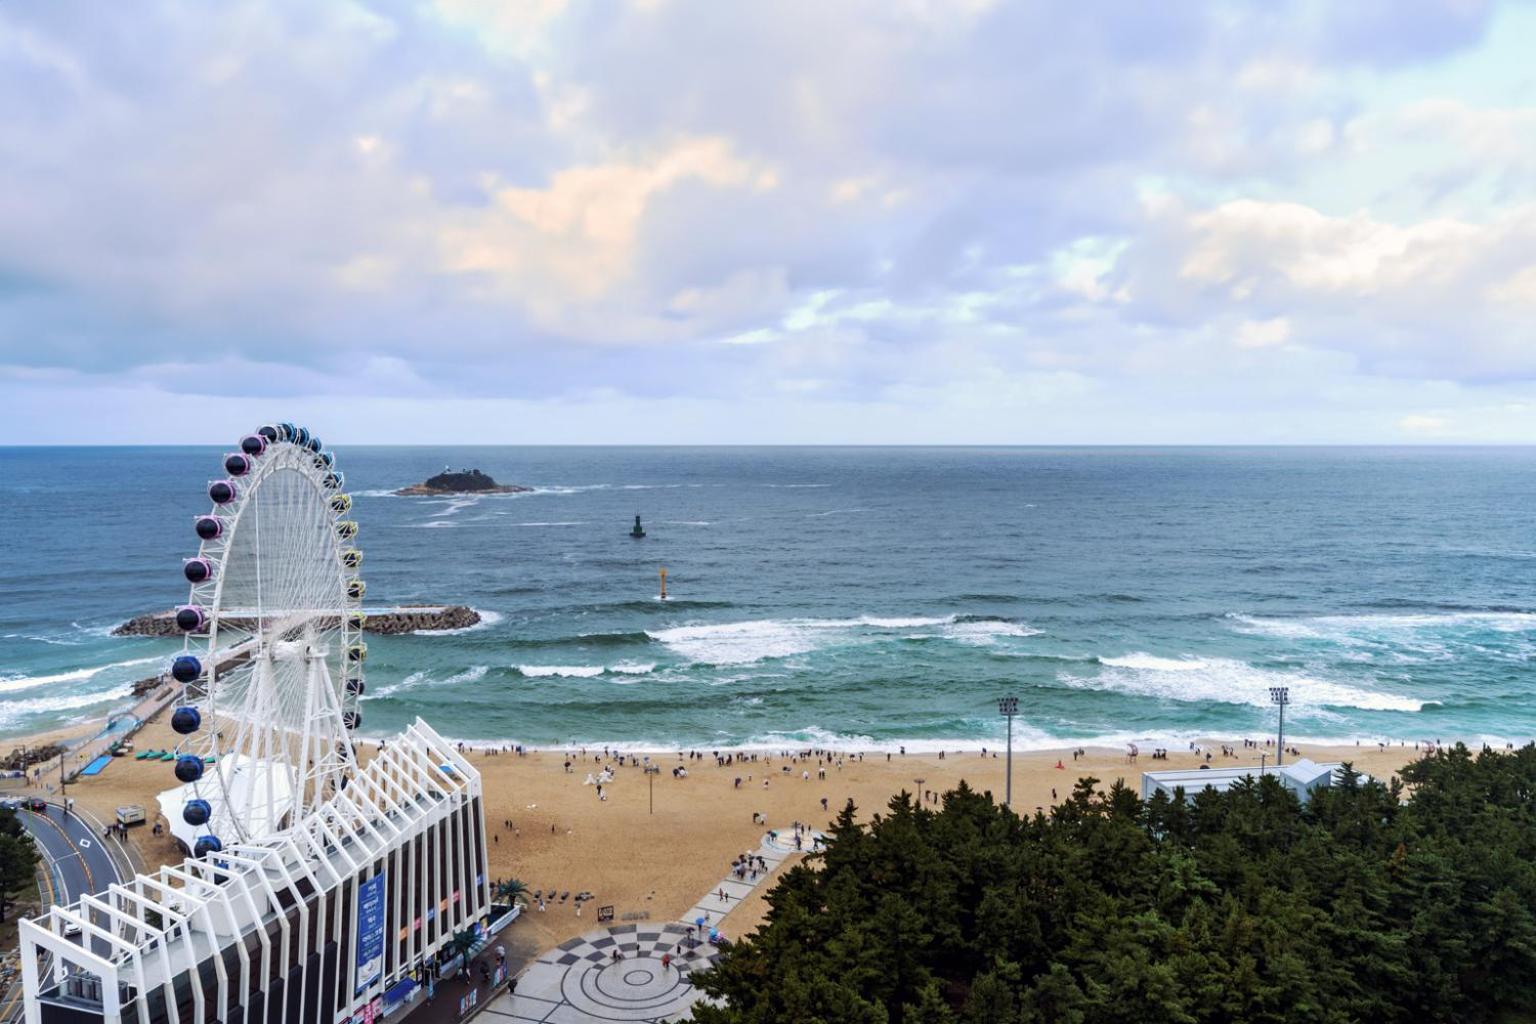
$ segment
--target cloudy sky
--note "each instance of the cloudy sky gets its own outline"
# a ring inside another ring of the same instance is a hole
[[[1074,4],[991,0],[355,0],[232,3],[8,0],[0,4],[0,443],[222,441],[271,418],[301,419],[335,442],[1179,443],[1536,441],[1536,4],[1462,0]]]

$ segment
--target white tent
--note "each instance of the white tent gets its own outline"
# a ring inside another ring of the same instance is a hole
[[[269,761],[261,761],[242,755],[227,758],[208,767],[203,779],[196,783],[188,783],[160,793],[157,799],[161,812],[170,823],[171,834],[191,854],[198,837],[214,834],[227,844],[240,838],[229,831],[225,797],[250,810],[246,819],[252,826],[252,839],[264,837],[279,830],[293,803],[292,768]],[[207,800],[212,808],[208,824],[194,827],[183,819],[183,809],[187,802],[198,797]]]

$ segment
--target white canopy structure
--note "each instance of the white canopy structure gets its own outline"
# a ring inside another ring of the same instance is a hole
[[[1278,766],[1230,766],[1145,772],[1142,776],[1141,795],[1143,800],[1151,799],[1154,793],[1161,791],[1171,796],[1180,788],[1190,797],[1206,788],[1224,791],[1240,780],[1269,775],[1276,777],[1282,786],[1293,791],[1304,803],[1316,789],[1330,787],[1343,767],[1341,763],[1318,763],[1302,758],[1289,764]]]
[[[274,809],[291,807],[293,798],[293,771],[285,766],[269,761],[258,761],[246,755],[235,755],[210,767],[209,774],[221,776],[211,785],[206,780],[199,784],[189,783],[161,792],[157,798],[161,813],[170,824],[170,832],[186,853],[192,853],[200,833],[206,831],[184,821],[183,810],[188,802],[199,797],[199,787],[211,808],[210,821],[220,821],[227,817],[224,804],[228,801],[247,808],[246,821],[253,834],[264,835],[277,831],[282,826],[281,811],[274,813]],[[271,793],[272,799],[257,799],[257,793]]]

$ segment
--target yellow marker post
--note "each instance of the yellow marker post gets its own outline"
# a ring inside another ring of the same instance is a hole
[[[667,600],[667,571],[665,567],[659,568],[660,584],[660,600]]]

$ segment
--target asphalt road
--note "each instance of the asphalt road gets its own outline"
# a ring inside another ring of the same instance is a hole
[[[44,886],[43,899],[54,904],[70,904],[83,895],[101,893],[111,884],[122,880],[117,866],[108,852],[104,839],[79,817],[65,812],[62,806],[50,803],[44,813],[18,808],[16,813],[25,830],[31,835],[46,864],[48,881]],[[0,1021],[19,1021],[21,1016],[21,985],[18,978],[0,1011]],[[92,938],[92,949],[105,956],[110,951],[103,940]]]
[[[100,893],[113,883],[121,881],[117,868],[108,851],[105,840],[78,816],[66,813],[61,806],[50,803],[45,813],[19,809],[17,815],[46,860],[53,887],[53,903],[70,904],[83,895]]]

